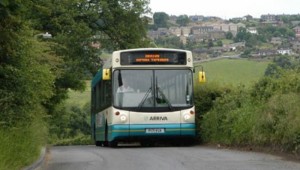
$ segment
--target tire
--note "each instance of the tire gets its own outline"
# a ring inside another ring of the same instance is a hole
[[[95,141],[95,145],[98,146],[103,146],[103,142],[97,141]]]
[[[110,145],[108,146],[114,148],[118,146],[118,142],[116,141],[112,141],[107,143]]]
[[[142,147],[154,147],[155,145],[153,141],[141,141],[140,143]]]
[[[106,119],[105,129],[105,133],[103,145],[105,147],[109,146],[108,137],[108,128],[107,121]]]

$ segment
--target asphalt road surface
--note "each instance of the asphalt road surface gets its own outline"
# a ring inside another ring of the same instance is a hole
[[[224,149],[220,149],[202,146],[186,147],[148,147],[130,146],[115,148],[111,148],[91,146],[65,146],[61,147],[52,147],[47,156],[47,162],[43,169],[50,170],[300,170],[300,162],[287,160],[281,157],[267,154]]]

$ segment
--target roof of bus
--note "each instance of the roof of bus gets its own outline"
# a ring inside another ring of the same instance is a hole
[[[163,51],[182,51],[187,52],[188,50],[179,49],[169,48],[135,48],[133,49],[129,49],[114,51],[115,52],[119,52],[134,51],[143,51],[145,50],[150,51],[154,51],[158,50]]]

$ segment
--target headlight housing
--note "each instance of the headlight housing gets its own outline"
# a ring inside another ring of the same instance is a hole
[[[120,121],[122,122],[126,122],[127,120],[127,116],[122,114],[121,116],[120,114]]]
[[[187,114],[186,113],[183,117],[185,121],[187,121],[191,119],[191,115]]]

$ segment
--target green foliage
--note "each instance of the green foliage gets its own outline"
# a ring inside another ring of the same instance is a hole
[[[283,38],[295,37],[295,34],[292,29],[291,29],[287,27],[277,27],[270,25],[266,25],[268,26],[260,27],[256,30],[258,30],[258,34],[265,35],[265,38],[269,40],[272,38],[270,37],[285,37]]]
[[[232,32],[227,32],[225,36],[226,36],[226,39],[232,39],[233,37],[233,36]]]
[[[146,30],[148,22],[140,17],[144,14],[148,13],[149,11],[148,7],[149,1],[145,0],[138,1],[126,0],[121,1],[119,0],[103,0],[96,4],[100,10],[99,16],[97,20],[94,24],[96,30],[101,32],[102,39],[104,47],[112,49],[112,50],[142,47],[148,46],[149,42],[147,39]],[[104,41],[108,39],[110,41]]]
[[[300,107],[298,103],[300,102],[300,74],[299,70],[287,70],[282,72],[276,77],[264,77],[255,84],[248,88],[241,86],[235,88],[227,89],[221,96],[217,97],[209,111],[203,114],[200,124],[202,135],[202,139],[206,142],[218,143],[222,144],[243,146],[247,145],[256,146],[268,146],[274,149],[282,150],[292,152],[298,154],[300,153]]]
[[[50,127],[50,137],[49,142],[53,145],[70,145],[74,144],[78,145],[91,144],[91,138],[90,131],[91,133],[90,120],[90,88],[87,88],[85,91],[81,92],[70,90],[68,92],[69,97],[66,101],[65,104],[60,107],[56,108],[58,110],[55,110],[53,115],[50,118],[50,123],[49,121]],[[87,86],[89,87],[91,81],[86,81]]]
[[[69,90],[68,93],[68,98],[65,103],[65,107],[68,109],[70,109],[74,106],[78,106],[80,108],[85,108],[88,102],[89,103],[91,99],[91,89],[90,84],[91,86],[91,81],[86,81],[86,88],[85,90],[81,92],[79,91]]]
[[[153,16],[154,23],[157,29],[158,28],[166,28],[168,27],[168,23],[167,22],[169,18],[169,15],[164,12],[155,12]]]
[[[176,23],[180,26],[187,26],[190,21],[188,16],[186,15],[182,15],[178,16],[178,18],[176,19]]]
[[[91,137],[90,135],[79,134],[74,137],[61,139],[52,140],[52,144],[57,146],[74,145],[89,145],[94,144],[94,142]]]
[[[17,13],[18,9],[22,12],[24,5],[17,6],[13,0],[4,10],[7,9],[7,15],[1,15],[2,19],[0,22],[1,34],[1,38],[3,36],[0,41],[1,48],[0,55],[1,59],[0,72],[0,106],[1,110],[0,127],[13,127],[18,124],[22,123],[26,124],[30,124],[34,114],[38,114],[39,109],[45,101],[46,102],[52,95],[52,83],[55,77],[51,74],[49,66],[39,61],[39,54],[32,50],[35,46],[35,41],[30,36],[30,30],[26,21],[22,21],[21,14]]]
[[[30,126],[15,126],[14,128],[8,129],[0,128],[0,169],[18,170],[25,167],[29,165],[38,159],[40,155],[41,148],[45,146],[47,141],[47,126],[40,116],[37,116],[32,122]]]
[[[245,28],[240,28],[238,31],[238,32],[234,39],[236,43],[237,42],[241,42],[246,41],[251,37],[251,33],[246,31],[248,30]]]
[[[102,49],[111,50],[147,46],[146,27],[147,21],[140,16],[149,12],[148,6],[149,0],[136,1],[102,0],[95,1],[77,0],[63,0],[59,1],[45,0],[1,0],[0,5],[0,105],[0,169],[19,169],[36,159],[42,146],[45,142],[47,128],[43,123],[45,118],[49,124],[51,139],[75,139],[75,141],[86,141],[90,130],[87,111],[80,108],[73,107],[69,110],[63,109],[62,103],[68,96],[69,89],[82,91],[85,87],[84,79],[97,71],[102,62],[98,55],[102,52],[92,44],[97,43]],[[43,39],[41,35],[48,32],[52,35],[52,39]]]
[[[184,45],[182,43],[180,40],[180,38],[176,36],[170,36],[166,37],[159,37],[159,38],[155,40],[155,44],[160,47],[169,48],[173,48],[182,49]]]
[[[209,111],[213,106],[214,101],[219,97],[222,96],[223,93],[231,89],[226,89],[225,87],[221,87],[218,83],[214,82],[207,82],[209,83],[205,84],[196,85],[194,91],[195,92],[194,97],[196,109],[198,115],[196,116],[199,118],[205,113]]]
[[[263,111],[264,117],[259,123],[256,129],[257,133],[263,136],[267,136],[260,142],[264,143],[269,142],[275,146],[279,146],[281,149],[293,151],[300,154],[300,131],[299,133],[300,127],[300,107],[297,105],[300,101],[300,97],[299,93],[290,92],[286,94],[275,94],[267,101],[265,109]]]
[[[73,140],[77,141],[77,138],[82,138],[82,136],[90,136],[90,131],[91,129],[89,121],[90,120],[89,115],[89,105],[86,105],[84,108],[80,108],[76,106],[73,106],[69,109],[66,108],[62,106],[56,109],[54,113],[56,113],[51,116],[49,121],[50,127],[49,126],[50,142],[52,144],[56,144],[61,142],[65,140],[69,141],[73,141]]]

